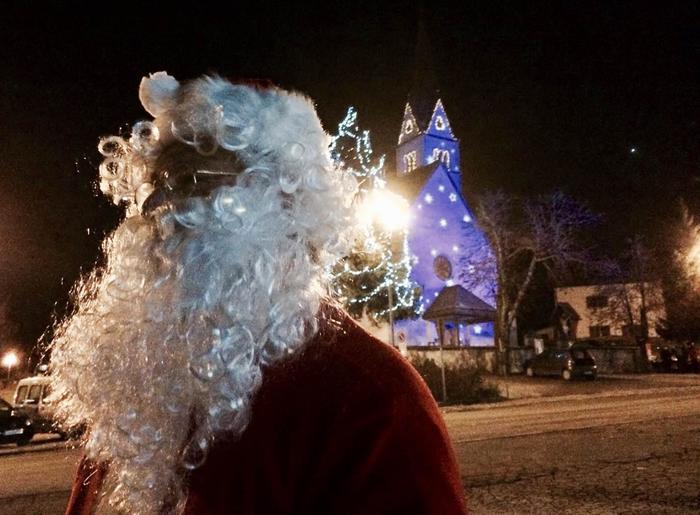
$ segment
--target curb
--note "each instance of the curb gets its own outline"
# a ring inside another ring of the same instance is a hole
[[[509,399],[497,402],[466,405],[457,405],[440,407],[440,411],[444,414],[459,412],[475,411],[493,409],[504,408],[516,406],[525,406],[535,404],[554,403],[588,399],[599,398],[642,396],[650,392],[663,393],[669,393],[677,391],[680,389],[689,390],[697,390],[700,396],[700,385],[680,385],[678,386],[669,386],[653,388],[639,389],[630,389],[602,392],[587,394],[575,394],[528,397],[517,399]]]
[[[52,441],[45,443],[38,443],[20,447],[18,446],[6,448],[0,448],[0,457],[10,455],[16,455],[37,452],[50,451],[58,449],[70,450],[80,448],[76,442],[60,440],[58,441]]]

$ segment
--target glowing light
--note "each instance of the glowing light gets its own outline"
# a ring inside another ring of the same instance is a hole
[[[2,361],[2,366],[8,368],[8,369],[13,367],[18,364],[19,360],[17,354],[13,352],[8,352],[3,356]]]
[[[636,153],[637,150],[636,147],[632,147],[630,150],[630,153]]]
[[[427,193],[424,197],[425,202],[428,204],[432,204],[433,200],[433,196],[431,194]]]
[[[449,198],[449,199],[451,202],[455,202],[457,201],[457,197],[456,193],[450,193]]]
[[[438,253],[436,249],[431,249],[431,251],[430,252],[433,257],[436,257]]]
[[[353,254],[360,259],[343,260],[327,271],[336,294],[347,306],[367,304],[378,297],[385,297],[389,288],[393,293],[393,302],[384,309],[374,309],[371,314],[375,318],[381,318],[392,312],[407,308],[412,309],[418,300],[415,294],[416,285],[411,279],[411,254],[408,248],[406,226],[412,216],[406,202],[400,197],[385,190],[384,155],[377,159],[373,157],[369,135],[369,131],[359,129],[357,125],[357,114],[351,106],[331,142],[331,156],[336,164],[352,171],[359,183],[359,198],[357,215],[362,225],[362,237],[358,238]],[[404,125],[405,132],[415,133],[418,128],[407,104]],[[417,166],[417,154],[413,150],[402,157],[408,173]],[[395,250],[390,243],[396,236],[404,241],[400,251]],[[404,141],[403,131],[398,142]],[[396,230],[399,234],[392,236]]]
[[[459,246],[457,245],[453,245],[452,248],[453,252],[459,252]]]
[[[385,189],[374,189],[366,196],[365,200],[358,211],[358,217],[361,225],[368,226],[376,222],[380,223],[387,231],[391,232],[405,228],[409,218],[409,206],[407,201],[400,196]]]
[[[464,223],[469,223],[473,220],[472,219],[469,214],[465,214],[462,219]]]
[[[446,285],[446,286],[451,287],[449,286],[454,286],[454,280],[450,279],[449,279],[445,281]]]
[[[441,218],[439,222],[440,226],[444,228],[445,227],[447,227],[447,220],[445,218]]]
[[[444,192],[445,190],[445,189],[444,185],[440,184],[442,185],[439,185],[438,189],[440,192]]]
[[[482,329],[481,325],[477,325],[479,324],[473,326],[474,332],[474,333],[478,335],[482,333]]]

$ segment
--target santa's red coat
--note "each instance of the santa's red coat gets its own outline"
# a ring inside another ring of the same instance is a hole
[[[340,310],[331,309],[316,337],[296,356],[265,371],[263,383],[255,398],[250,424],[238,442],[218,442],[202,467],[194,471],[189,479],[186,514],[363,514],[425,514],[446,515],[466,513],[463,490],[454,454],[439,411],[425,384],[412,367],[392,348],[373,338]],[[99,490],[106,468],[83,460],[79,468],[67,512],[72,515],[91,513],[100,499]]]

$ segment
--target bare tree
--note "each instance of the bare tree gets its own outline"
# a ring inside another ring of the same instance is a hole
[[[650,324],[664,314],[663,294],[656,265],[657,261],[649,248],[638,234],[628,240],[627,248],[618,261],[608,263],[606,274],[612,281],[597,288],[597,293],[607,298],[607,306],[596,313],[601,322],[611,323],[621,327],[624,335],[633,339],[644,347],[650,335]]]
[[[514,328],[525,297],[539,266],[550,276],[559,277],[572,263],[586,265],[590,258],[580,239],[582,230],[596,221],[596,217],[585,207],[573,199],[559,192],[529,200],[516,197],[500,192],[483,194],[476,207],[476,226],[467,223],[466,229],[473,244],[467,249],[462,263],[460,278],[469,289],[483,288],[483,284],[492,284],[495,293],[496,305],[495,338],[496,342],[497,367],[500,374],[505,375],[509,373],[509,336]]]
[[[0,302],[0,343],[4,343],[10,340],[14,340],[17,336],[19,329],[19,325],[16,320],[16,315],[13,310],[11,300],[6,299],[1,301]]]

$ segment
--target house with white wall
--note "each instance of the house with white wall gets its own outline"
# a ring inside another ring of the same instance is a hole
[[[616,338],[627,337],[632,338],[641,335],[645,317],[648,328],[648,336],[653,339],[659,336],[657,329],[666,313],[660,284],[653,282],[643,283],[624,283],[559,287],[555,289],[558,316],[564,338],[570,341],[587,338]]]

